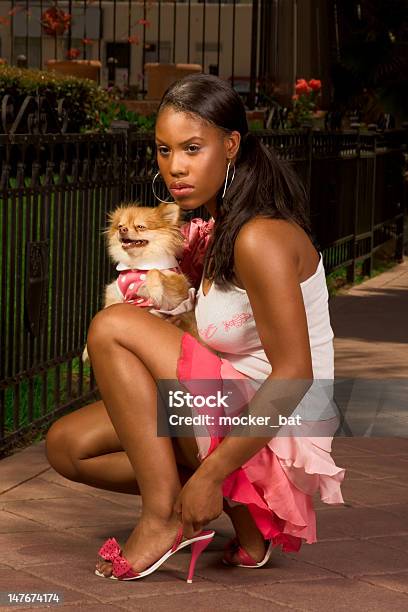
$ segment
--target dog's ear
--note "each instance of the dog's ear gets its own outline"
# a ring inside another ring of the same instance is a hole
[[[178,223],[180,215],[180,207],[176,204],[170,204],[161,203],[158,208],[161,216],[164,221],[172,225]]]

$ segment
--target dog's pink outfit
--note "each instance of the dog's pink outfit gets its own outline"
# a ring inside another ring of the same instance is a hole
[[[143,298],[138,295],[138,289],[145,281],[148,270],[144,269],[131,269],[127,270],[123,270],[118,276],[117,283],[118,288],[123,298],[126,303],[135,304],[141,307],[154,307],[155,305],[151,299]],[[178,265],[177,267],[170,268],[167,270],[178,273],[182,273]]]
[[[168,254],[163,254],[161,257],[143,261],[143,268],[129,268],[128,264],[124,262],[119,262],[116,269],[120,272],[116,282],[116,286],[119,296],[126,303],[132,304],[137,306],[150,308],[149,312],[162,318],[167,318],[171,316],[179,315],[194,309],[195,301],[195,288],[191,286],[188,292],[188,297],[178,304],[176,308],[169,310],[158,308],[151,299],[146,299],[138,294],[141,285],[145,282],[148,271],[154,269],[159,270],[165,274],[174,272],[179,274],[183,273],[182,269],[176,257]]]
[[[184,239],[182,255],[178,257],[165,255],[158,260],[150,261],[149,263],[143,262],[143,268],[130,269],[126,263],[119,263],[116,268],[120,272],[117,281],[117,288],[121,297],[127,303],[131,303],[143,307],[155,307],[152,302],[138,295],[138,290],[141,284],[145,281],[147,272],[151,269],[158,269],[162,272],[169,271],[184,273],[192,284],[187,300],[181,302],[188,304],[193,308],[192,298],[200,282],[205,254],[211,234],[214,220],[204,221],[200,218],[195,218],[179,227]],[[158,310],[158,312],[177,314],[187,311],[180,304],[175,311]]]

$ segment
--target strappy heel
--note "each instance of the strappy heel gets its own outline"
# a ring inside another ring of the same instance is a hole
[[[129,562],[124,556],[118,543],[114,538],[110,538],[103,544],[98,553],[104,560],[112,562],[112,575],[107,578],[115,580],[132,580],[142,578],[154,572],[171,556],[186,546],[191,545],[191,556],[187,579],[187,583],[192,583],[195,569],[196,563],[200,555],[215,537],[215,530],[203,530],[195,537],[182,541],[183,535],[183,528],[181,525],[171,548],[159,559],[147,569],[140,572],[135,572],[132,568]],[[95,570],[96,575],[106,578],[99,570]]]
[[[237,537],[233,537],[226,545],[224,549],[224,556],[221,561],[226,565],[249,568],[256,568],[264,566],[269,559],[273,549],[273,544],[272,540],[265,540],[265,557],[259,562],[255,561],[251,555],[241,546]],[[228,560],[228,555],[237,554],[240,563],[233,563]]]

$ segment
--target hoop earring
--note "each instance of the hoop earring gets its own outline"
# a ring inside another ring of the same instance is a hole
[[[163,203],[170,204],[176,203],[176,201],[173,201],[163,200],[158,196],[157,195],[154,188],[154,184],[157,177],[159,176],[160,172],[161,171],[157,172],[153,179],[151,187],[155,198],[161,202]]]
[[[231,166],[231,161],[228,162],[228,163],[225,181],[224,186],[223,194],[222,195],[222,199],[224,198],[227,188],[227,183],[229,174],[230,164]],[[228,187],[229,188],[233,181],[235,176],[235,162],[233,168],[233,173],[231,181]]]

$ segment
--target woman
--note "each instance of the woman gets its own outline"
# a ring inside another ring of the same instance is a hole
[[[278,381],[333,379],[333,334],[329,320],[326,284],[321,254],[315,249],[305,211],[305,194],[293,171],[249,133],[244,107],[238,94],[218,76],[195,74],[178,81],[166,91],[159,107],[156,125],[157,160],[161,174],[174,199],[183,211],[192,211],[204,205],[212,217],[208,223],[196,218],[182,228],[189,240],[182,263],[201,281],[196,304],[197,325],[208,348],[175,326],[131,305],[117,304],[96,314],[88,333],[88,348],[102,400],[59,419],[49,430],[46,443],[48,460],[65,477],[97,487],[143,496],[141,518],[121,551],[113,538],[97,564],[98,575],[113,576],[116,557],[127,559],[128,577],[150,569],[184,538],[200,537],[202,526],[226,510],[232,521],[237,537],[227,545],[223,560],[229,564],[256,568],[266,562],[273,546],[281,545],[284,551],[298,551],[303,539],[308,543],[316,541],[312,494],[319,489],[325,503],[343,503],[340,486],[345,470],[336,466],[330,455],[332,437],[272,437],[276,429],[267,437],[173,438],[156,436],[156,382],[162,379],[184,380],[200,378]],[[291,403],[286,414],[291,414],[297,403]]]

